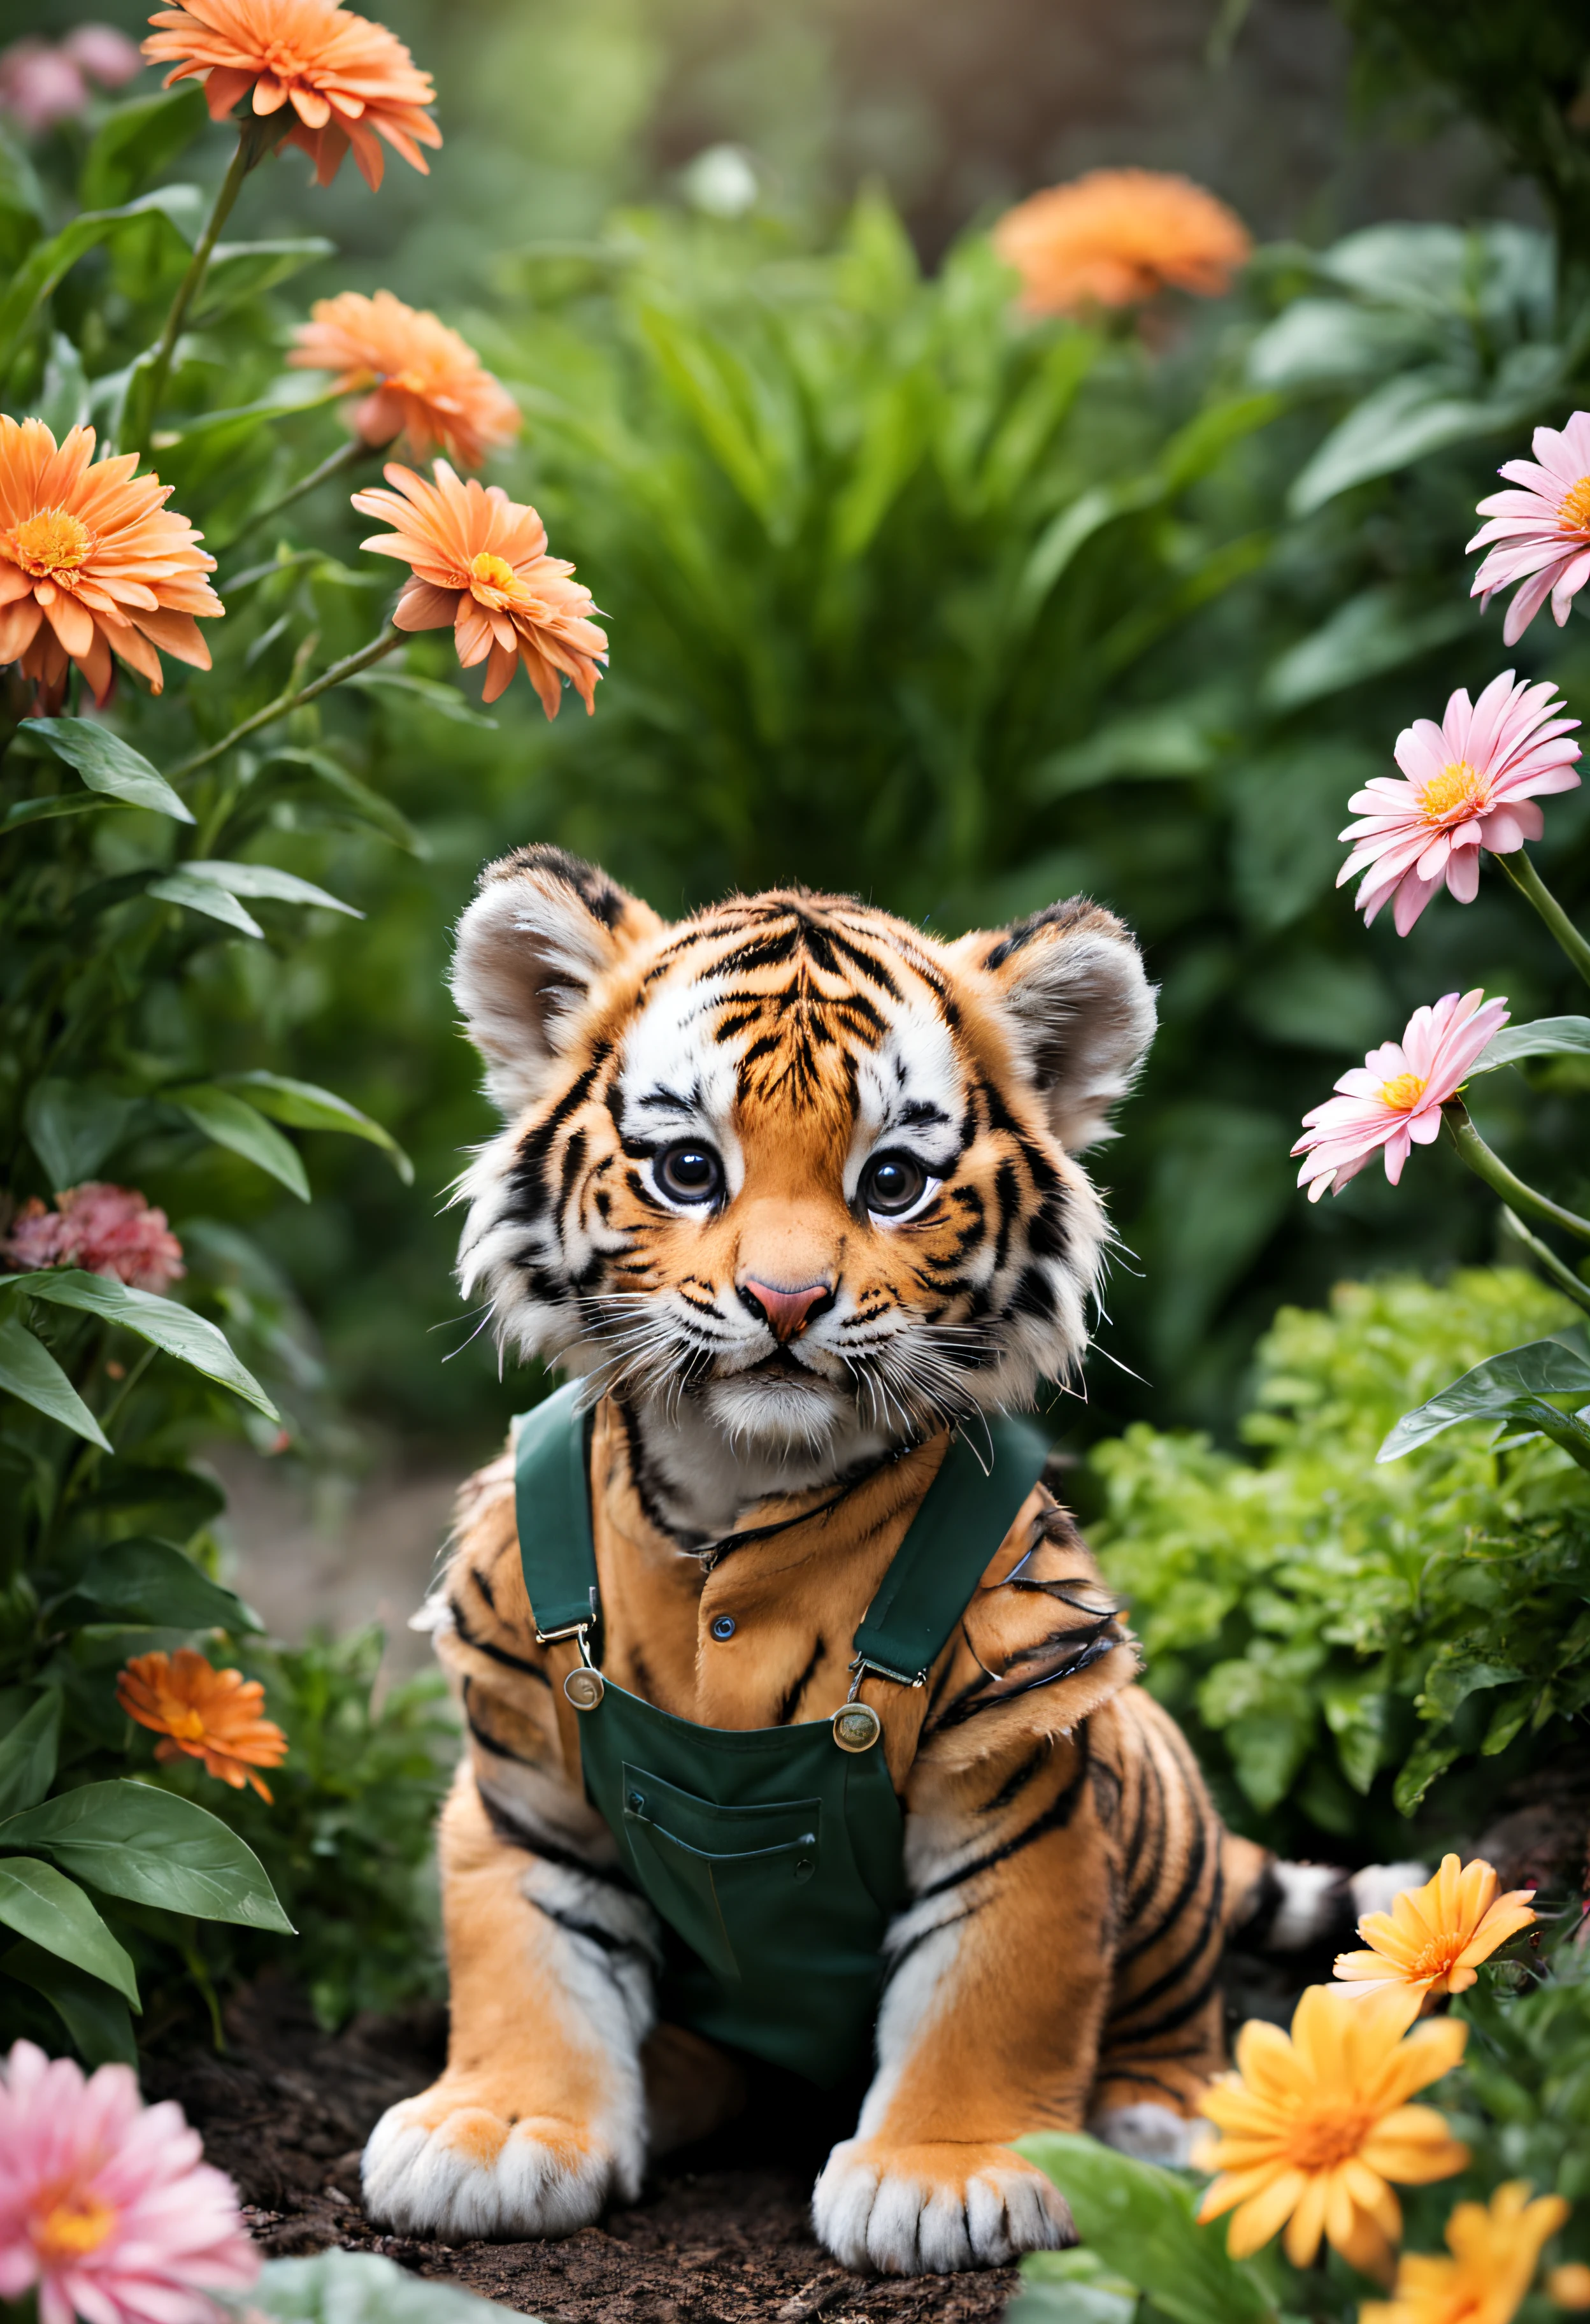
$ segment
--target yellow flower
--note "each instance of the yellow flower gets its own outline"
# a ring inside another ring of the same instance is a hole
[[[1457,2205],[1447,2225],[1446,2238],[1452,2257],[1407,2253],[1401,2257],[1392,2301],[1364,2303],[1358,2324],[1508,2324],[1530,2289],[1543,2245],[1565,2222],[1570,2207],[1555,2194],[1530,2201],[1530,2186],[1521,2180],[1498,2187],[1488,2208],[1474,2201]]]
[[[1236,2073],[1220,2077],[1202,2099],[1202,2110],[1223,2135],[1207,2142],[1195,2162],[1219,2173],[1206,2193],[1199,2216],[1202,2222],[1233,2212],[1227,2246],[1237,2258],[1252,2255],[1284,2227],[1286,2255],[1300,2268],[1312,2263],[1323,2235],[1358,2270],[1390,2282],[1392,2246],[1401,2236],[1401,2211],[1389,2182],[1428,2183],[1461,2170],[1468,2156],[1435,2108],[1407,2104],[1410,2095],[1449,2072],[1462,2056],[1467,2028],[1446,2017],[1408,2030],[1419,2010],[1418,1996],[1402,1989],[1361,2000],[1328,1986],[1306,1990],[1295,2011],[1291,2035],[1263,2020],[1246,2023],[1236,2042]]]
[[[1546,2280],[1546,2294],[1556,2305],[1572,2310],[1590,2310],[1590,2266],[1576,2262],[1564,2264],[1550,2271]]]
[[[1394,1898],[1391,1914],[1369,1914],[1359,1923],[1359,1932],[1371,1950],[1337,1956],[1335,1975],[1365,1993],[1392,1987],[1417,1991],[1423,1999],[1461,1992],[1475,1983],[1476,1968],[1506,1940],[1537,1919],[1529,1906],[1534,1889],[1497,1894],[1497,1874],[1488,1863],[1477,1859],[1460,1869],[1457,1854],[1448,1854],[1435,1877],[1420,1889],[1403,1891]]]

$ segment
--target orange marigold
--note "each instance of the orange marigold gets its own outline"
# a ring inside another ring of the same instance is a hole
[[[517,405],[465,341],[430,311],[416,310],[383,290],[370,299],[352,290],[314,304],[310,320],[298,328],[290,365],[334,373],[339,391],[372,389],[353,413],[354,431],[372,445],[386,445],[400,433],[414,457],[423,457],[434,444],[463,466],[479,466],[490,449],[510,443],[521,422]]]
[[[200,1759],[208,1774],[240,1790],[246,1781],[268,1803],[273,1796],[254,1768],[276,1766],[286,1756],[289,1745],[281,1728],[263,1717],[263,1686],[259,1681],[246,1681],[236,1669],[216,1670],[200,1653],[183,1647],[171,1655],[158,1651],[133,1658],[117,1677],[117,1697],[123,1708],[135,1721],[162,1736],[154,1756],[163,1762],[183,1756]]]
[[[396,524],[396,532],[366,539],[362,547],[407,561],[414,570],[391,616],[397,628],[417,632],[452,624],[462,667],[487,661],[483,700],[491,703],[504,691],[521,660],[550,720],[561,706],[561,678],[566,676],[590,711],[608,643],[605,632],[587,617],[595,609],[589,590],[569,579],[574,567],[547,555],[546,530],[535,508],[514,503],[501,488],[461,480],[445,461],[434,463],[435,484],[395,463],[383,470],[394,491],[373,489],[351,495],[354,509]]]
[[[1359,2324],[1509,2324],[1530,2289],[1543,2246],[1568,2218],[1569,2205],[1554,2194],[1530,2200],[1528,2181],[1506,2181],[1496,2190],[1488,2207],[1470,2200],[1455,2206],[1444,2232],[1450,2256],[1410,2253],[1402,2255],[1391,2302],[1365,2302],[1359,2310]]]
[[[1464,1991],[1475,1982],[1476,1969],[1504,1941],[1534,1922],[1533,1889],[1499,1894],[1495,1869],[1480,1858],[1462,1868],[1457,1854],[1449,1853],[1432,1879],[1420,1888],[1402,1891],[1393,1899],[1391,1914],[1371,1913],[1359,1921],[1358,1932],[1370,1950],[1337,1956],[1335,1976],[1362,1993],[1393,1986],[1415,1989],[1425,2000]]]
[[[1144,300],[1169,284],[1204,296],[1220,296],[1252,253],[1251,238],[1239,218],[1213,195],[1181,176],[1135,169],[1094,171],[1069,183],[1037,193],[1004,215],[992,236],[997,252],[1023,278],[1022,309],[1033,316],[1077,313],[1091,306],[1122,308]]]
[[[161,692],[164,675],[156,648],[199,669],[210,668],[210,655],[194,618],[219,616],[225,610],[204,577],[216,561],[196,545],[203,537],[163,504],[170,493],[154,475],[138,476],[136,455],[123,455],[89,465],[97,437],[91,429],[73,428],[60,446],[41,420],[16,420],[0,413],[0,664],[17,660],[47,701],[60,701],[70,661],[76,663],[101,704],[110,689],[113,651]]]
[[[373,189],[381,185],[385,161],[378,139],[383,139],[423,175],[429,172],[419,145],[440,146],[441,135],[425,109],[435,102],[431,77],[415,67],[407,46],[385,27],[325,0],[184,0],[184,5],[159,11],[148,20],[160,29],[142,44],[146,58],[173,64],[164,85],[202,75],[211,118],[223,121],[251,90],[253,116],[284,115],[277,143],[293,143],[311,155],[319,184],[330,184],[351,144],[358,169]]]

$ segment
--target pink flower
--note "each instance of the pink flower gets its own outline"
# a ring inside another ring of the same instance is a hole
[[[124,86],[143,69],[143,60],[138,45],[115,26],[97,22],[87,22],[73,26],[60,44],[63,52],[101,87],[114,89]]]
[[[1337,1194],[1383,1148],[1388,1182],[1397,1185],[1412,1144],[1429,1145],[1438,1136],[1441,1106],[1454,1096],[1493,1035],[1509,1019],[1504,999],[1485,1001],[1477,989],[1461,997],[1452,993],[1413,1014],[1400,1043],[1389,1042],[1366,1056],[1364,1068],[1350,1070],[1334,1084],[1338,1093],[1305,1115],[1305,1133],[1291,1152],[1307,1156],[1298,1181],[1316,1202],[1328,1190]]]
[[[1541,835],[1544,820],[1532,795],[1566,791],[1581,782],[1571,763],[1581,755],[1578,743],[1564,739],[1580,722],[1558,716],[1564,707],[1549,683],[1516,682],[1511,670],[1493,680],[1474,706],[1464,688],[1451,694],[1441,727],[1423,719],[1401,733],[1393,754],[1407,780],[1377,776],[1348,803],[1364,818],[1338,835],[1357,844],[1337,877],[1337,887],[1364,871],[1356,902],[1369,924],[1392,896],[1397,932],[1405,936],[1443,883],[1459,902],[1472,902],[1477,890],[1480,848],[1506,853]]]
[[[31,134],[45,131],[60,121],[78,116],[88,107],[89,93],[78,65],[68,54],[36,39],[24,37],[0,51],[0,110],[9,114]]]
[[[15,1270],[30,1271],[51,1268],[78,1268],[118,1279],[129,1286],[160,1294],[185,1273],[180,1242],[170,1230],[164,1211],[151,1206],[140,1192],[88,1181],[57,1195],[53,1213],[33,1197],[14,1219],[9,1234],[0,1243],[0,1257]]]
[[[1498,473],[1523,489],[1497,493],[1477,503],[1477,512],[1491,519],[1467,545],[1469,549],[1491,546],[1470,590],[1487,607],[1492,595],[1516,581],[1521,584],[1509,605],[1503,630],[1504,643],[1512,646],[1549,595],[1557,625],[1564,625],[1573,599],[1590,576],[1590,413],[1576,411],[1561,432],[1539,427],[1533,436],[1534,462],[1509,461]]]
[[[216,2324],[217,2310],[204,2290],[244,2289],[255,2279],[260,2261],[242,2226],[235,2190],[228,2179],[201,2160],[200,2140],[172,2101],[144,2108],[130,2068],[104,2066],[88,2078],[69,2059],[50,2060],[32,2043],[19,2040],[0,2069],[0,2299],[14,2302],[36,2286],[40,2324]]]

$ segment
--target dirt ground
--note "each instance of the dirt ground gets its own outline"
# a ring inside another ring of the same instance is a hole
[[[839,2267],[813,2239],[805,2217],[811,2184],[832,2126],[780,2123],[767,2107],[712,2144],[667,2160],[637,2204],[612,2211],[602,2224],[560,2242],[438,2244],[375,2233],[358,2205],[359,2150],[379,2112],[434,2078],[441,2059],[441,2011],[355,2023],[338,2036],[326,2036],[290,1987],[267,1981],[238,1996],[226,2011],[227,2051],[180,2045],[145,2060],[145,2094],[179,2099],[205,2140],[207,2155],[239,2184],[252,2231],[270,2255],[308,2253],[331,2245],[380,2252],[421,2275],[449,2279],[473,2292],[556,2324],[792,2324],[820,2317],[825,2324],[980,2324],[998,2317],[1017,2282],[1015,2268],[967,2275],[903,2280],[859,2275]]]

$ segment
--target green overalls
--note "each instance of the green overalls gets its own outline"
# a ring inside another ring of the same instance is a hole
[[[604,1679],[600,1670],[601,1610],[589,1497],[587,1440],[573,1383],[515,1423],[516,1513],[526,1585],[541,1644],[576,1637],[583,1661],[565,1680],[565,1693],[578,1711],[584,1792],[614,1833],[625,1868],[670,1932],[659,2000],[661,2015],[832,2088],[866,2062],[883,1969],[880,1949],[887,1922],[903,1903],[903,1812],[878,1744],[882,1724],[871,1706],[852,1699],[829,1719],[746,1731],[708,1728],[680,1720]],[[855,1686],[869,1672],[905,1686],[922,1685],[1036,1480],[1048,1450],[1032,1427],[998,1418],[990,1423],[995,1461],[988,1473],[966,1440],[954,1439],[853,1639]]]

